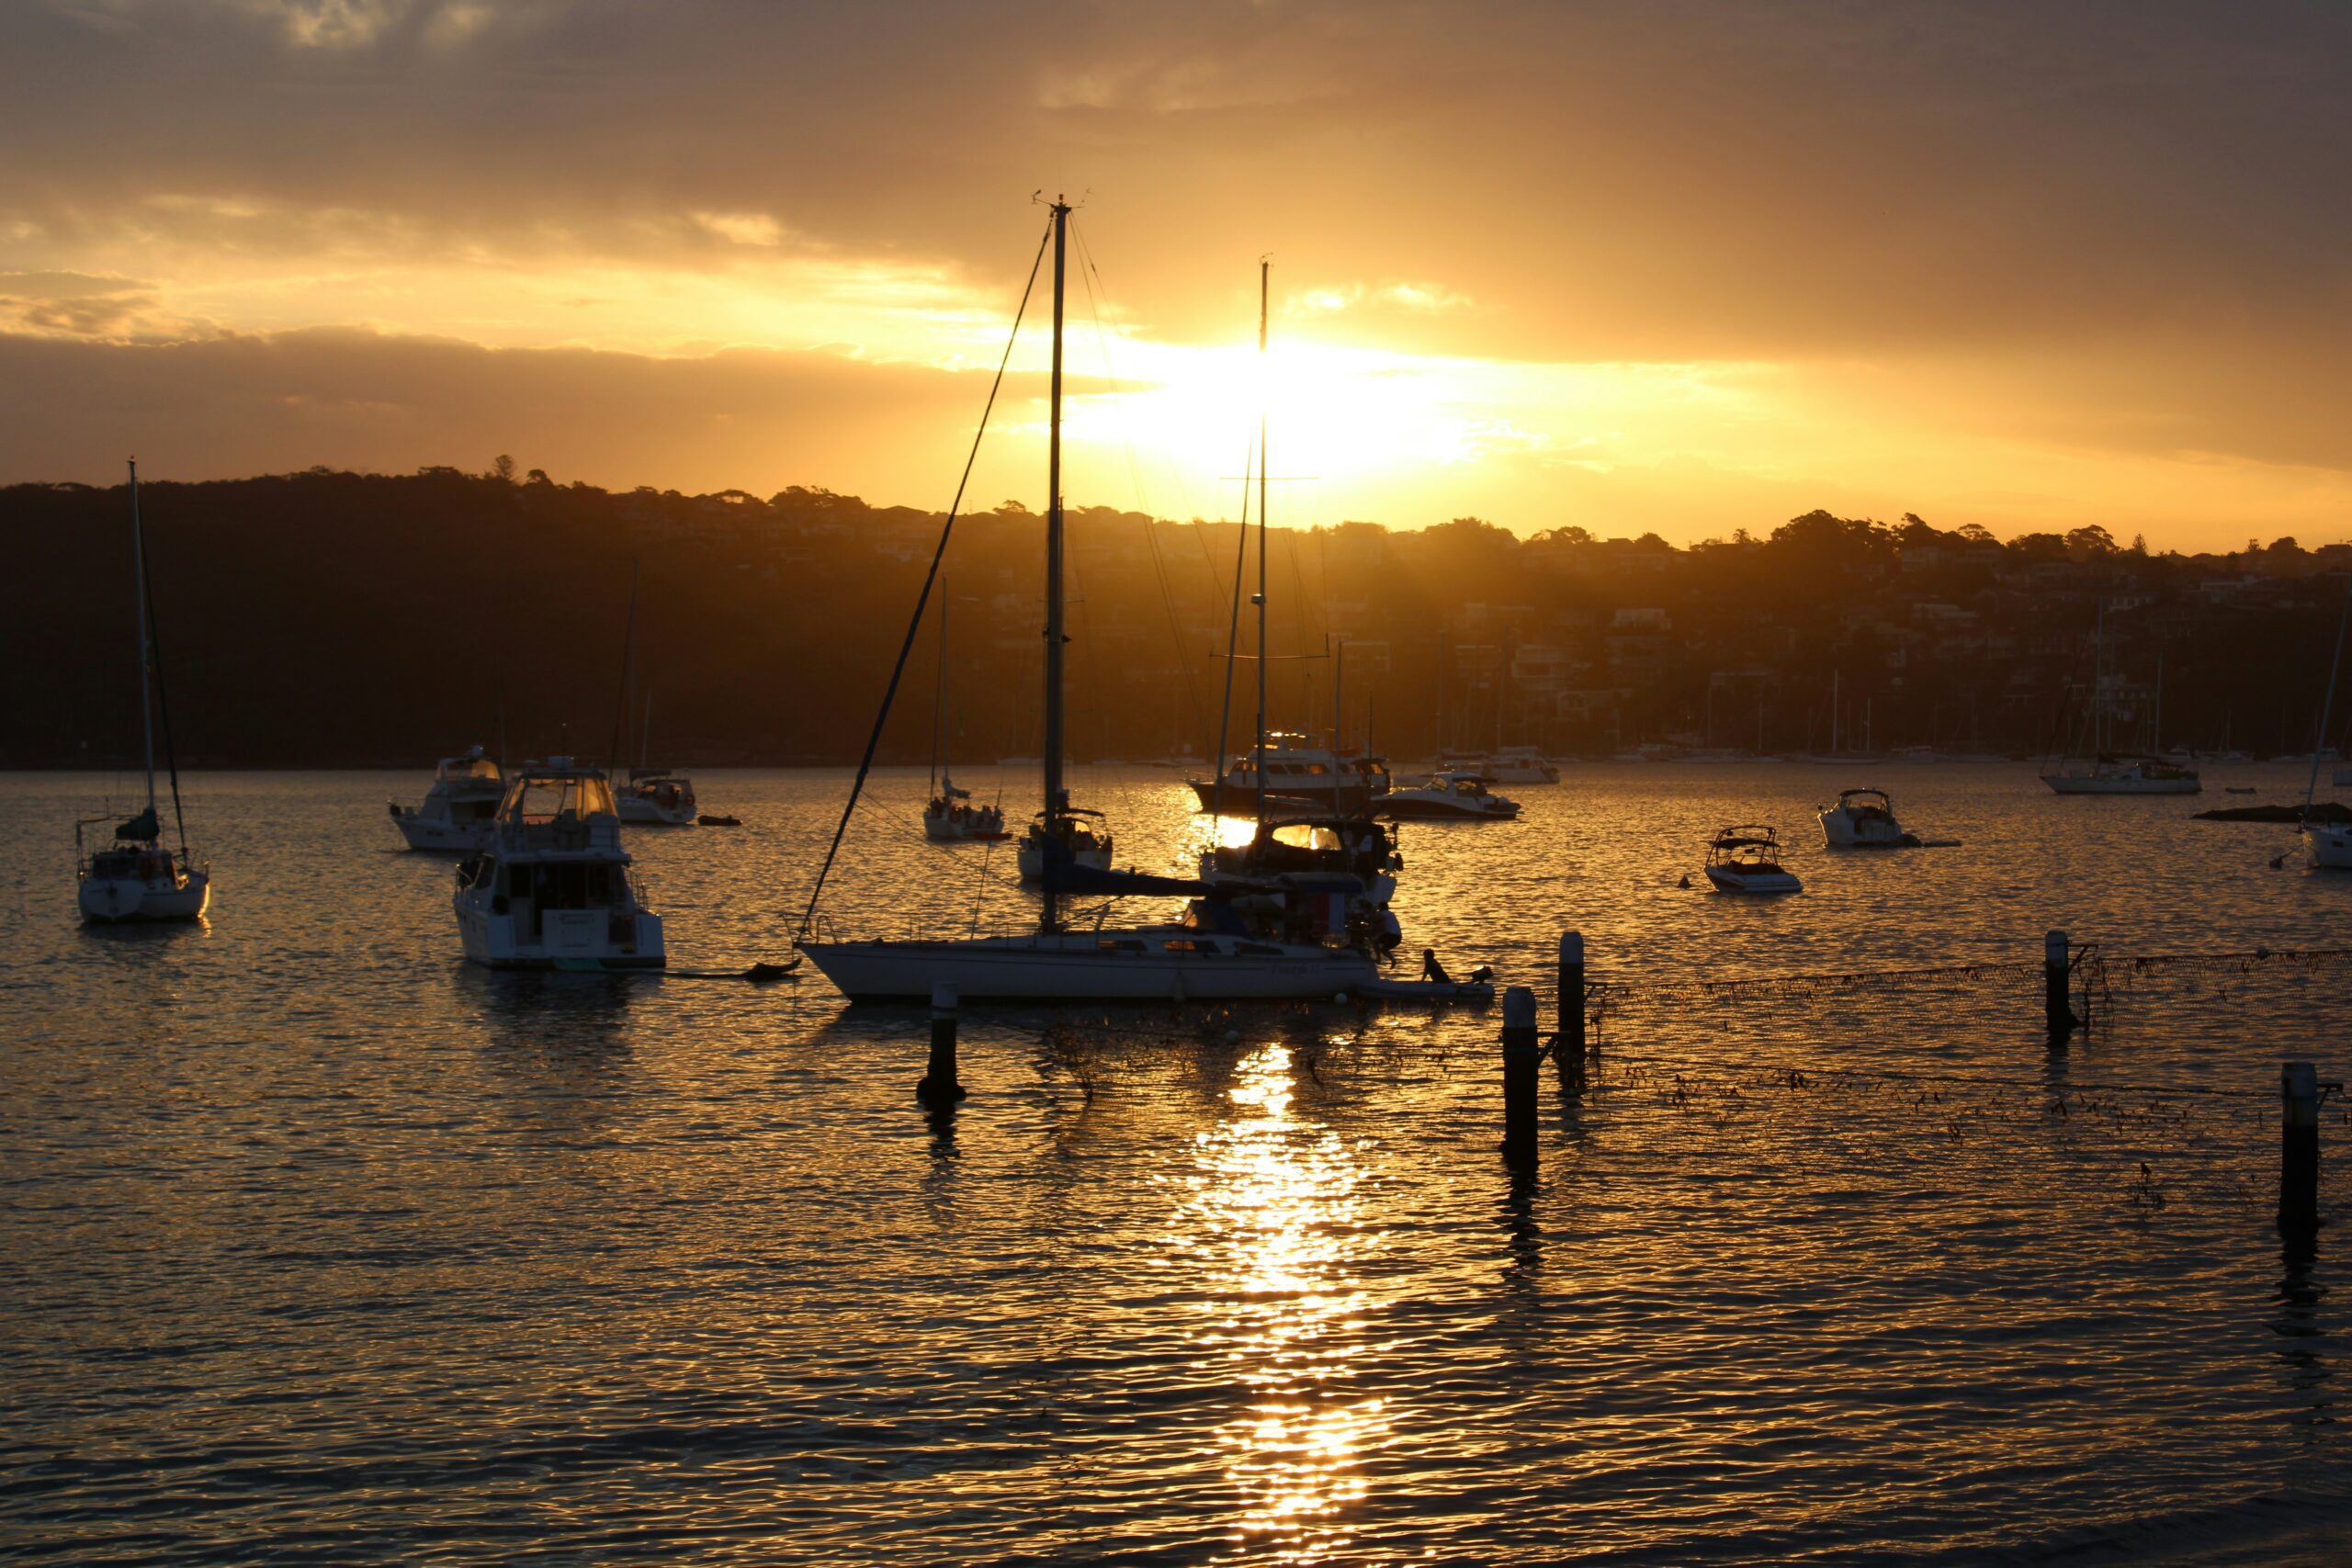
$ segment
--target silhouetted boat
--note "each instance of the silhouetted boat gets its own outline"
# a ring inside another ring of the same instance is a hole
[[[136,816],[117,822],[110,815],[79,819],[75,825],[78,905],[84,919],[95,923],[180,921],[199,919],[209,905],[209,865],[190,863],[163,687],[160,653],[152,624],[152,605],[138,502],[136,465],[129,464],[128,494],[130,503],[146,789],[146,807]],[[156,789],[155,726],[158,708],[163,710],[166,761],[179,840],[177,853],[162,844]],[[85,829],[113,821],[112,834],[85,843]]]

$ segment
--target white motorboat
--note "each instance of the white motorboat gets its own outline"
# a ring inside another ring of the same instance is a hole
[[[1868,788],[1842,790],[1835,805],[1822,807],[1817,814],[1826,848],[1892,848],[1918,847],[1921,840],[1903,828],[1892,812],[1890,799],[1883,791]]]
[[[485,757],[483,748],[477,744],[459,756],[441,759],[436,767],[435,780],[419,807],[406,807],[390,803],[390,814],[411,851],[434,852],[474,853],[484,848],[504,789],[498,764]]]
[[[1439,773],[1423,784],[1392,790],[1373,804],[1373,814],[1385,818],[1435,820],[1499,820],[1515,818],[1521,809],[1515,801],[1490,793],[1486,786],[1492,781],[1482,773],[1457,771]]]
[[[1043,906],[1036,931],[1028,934],[930,941],[834,941],[820,932],[817,910],[831,857],[820,870],[796,943],[851,1000],[925,998],[937,984],[954,986],[960,999],[1182,1001],[1329,998],[1349,993],[1378,974],[1345,890],[1293,886],[1281,891],[1282,918],[1253,924],[1232,900],[1193,896],[1180,923],[1069,931],[1061,919],[1067,895],[1092,892],[1149,896],[1206,894],[1204,885],[1100,871],[1079,862],[1072,850],[1093,828],[1070,807],[1063,784],[1065,597],[1062,574],[1064,520],[1061,466],[1063,313],[1069,205],[1058,199],[1051,204],[1048,240],[1054,254],[1052,369],[1048,400],[1044,687],[1044,806],[1036,829]],[[844,828],[856,807],[855,787],[842,817]],[[1261,323],[1267,285],[1261,269]]]
[[[92,923],[191,921],[204,915],[209,896],[209,865],[192,862],[187,847],[157,640],[151,624],[152,593],[147,576],[134,460],[129,464],[128,494],[130,502],[147,802],[141,813],[117,823],[107,837],[85,831],[115,819],[109,816],[82,818],[75,823],[77,899],[83,919]],[[179,841],[176,852],[162,843],[156,787],[155,728],[159,709],[163,719],[166,761]]]
[[[1103,872],[1110,869],[1114,842],[1100,812],[1068,807],[1065,795],[1061,809],[1035,816],[1015,849],[1019,877],[1024,883],[1043,882],[1049,861]]]
[[[1539,749],[1532,747],[1507,747],[1491,753],[1477,764],[1474,769],[1494,783],[1510,784],[1557,784],[1560,781],[1559,768],[1541,756]]]
[[[1268,733],[1265,744],[1236,755],[1215,780],[1191,779],[1201,811],[1228,816],[1253,816],[1257,811],[1261,782],[1267,811],[1286,814],[1313,813],[1341,816],[1361,814],[1391,786],[1384,759],[1312,745],[1300,734],[1277,731]]]
[[[1800,878],[1781,867],[1776,829],[1763,825],[1739,825],[1721,829],[1710,844],[1703,874],[1717,891],[1735,894],[1790,894],[1803,891]]]
[[[620,818],[605,774],[560,755],[520,770],[510,782],[484,851],[460,863],[453,903],[464,953],[469,961],[496,968],[661,969],[666,962],[662,920],[645,908],[630,871],[632,859],[620,844]]]
[[[2064,795],[2190,795],[2201,793],[2201,779],[2196,771],[2152,757],[2104,756],[2089,766],[2041,773],[2042,780],[2053,792]]]
[[[692,781],[664,769],[637,769],[629,771],[626,788],[617,794],[616,802],[619,819],[628,824],[674,826],[695,825],[699,812]]]

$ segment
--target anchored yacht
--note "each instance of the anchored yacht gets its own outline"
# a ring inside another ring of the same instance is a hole
[[[630,872],[631,857],[620,845],[620,821],[609,783],[604,773],[561,755],[518,771],[509,784],[484,851],[459,865],[454,907],[465,955],[469,961],[498,968],[661,968],[666,962],[662,919],[645,908]]]
[[[1920,841],[1917,835],[1905,830],[1893,814],[1888,795],[1878,789],[1860,788],[1842,791],[1835,805],[1822,807],[1817,814],[1826,848],[1885,848],[1919,847]]]
[[[1776,829],[1763,825],[1738,825],[1721,829],[1710,844],[1703,874],[1717,891],[1736,894],[1781,894],[1802,892],[1801,879],[1781,866]]]
[[[1392,790],[1373,805],[1374,814],[1385,818],[1441,820],[1504,820],[1515,818],[1521,809],[1515,801],[1490,793],[1486,786],[1493,781],[1478,772],[1441,772],[1420,786]]]
[[[412,851],[472,853],[484,848],[505,787],[497,764],[485,757],[482,746],[475,745],[459,756],[439,760],[433,784],[419,807],[404,807],[394,801],[389,807],[391,818]]]

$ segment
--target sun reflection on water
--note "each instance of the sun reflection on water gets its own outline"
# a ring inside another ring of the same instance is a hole
[[[1196,1163],[1184,1212],[1206,1260],[1209,1300],[1201,1337],[1239,1385],[1242,1409],[1220,1428],[1227,1475],[1241,1501],[1236,1539],[1244,1553],[1286,1562],[1323,1562],[1347,1541],[1350,1508],[1366,1495],[1360,1463],[1388,1432],[1383,1400],[1353,1390],[1368,1344],[1363,1329],[1374,1303],[1358,1275],[1367,1244],[1361,1191],[1366,1175],[1348,1143],[1329,1128],[1304,1122],[1294,1113],[1294,1061],[1288,1047],[1268,1043],[1236,1065],[1229,1121],[1195,1137]]]

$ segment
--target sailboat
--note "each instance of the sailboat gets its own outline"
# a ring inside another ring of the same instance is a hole
[[[1104,871],[1077,863],[1062,850],[1074,815],[1064,784],[1064,514],[1061,479],[1064,308],[1069,203],[1052,201],[1048,241],[1053,253],[1052,337],[1048,427],[1045,656],[1042,911],[1035,931],[1013,935],[904,941],[829,940],[818,933],[816,910],[825,874],[821,872],[796,944],[852,1000],[929,998],[938,985],[953,986],[961,999],[1166,1001],[1328,998],[1358,990],[1378,980],[1374,960],[1351,925],[1351,878],[1282,879],[1258,891],[1281,902],[1280,927],[1261,912],[1254,919],[1199,882]],[[1070,929],[1063,918],[1068,896],[1083,893],[1191,896],[1181,921],[1137,927]]]
[[[969,791],[956,786],[944,761],[949,711],[948,604],[942,589],[940,643],[932,758],[932,796],[922,814],[925,837],[932,841],[997,840],[1006,837],[1001,808],[994,805],[971,805]]]
[[[2088,767],[2046,770],[2040,776],[2053,792],[2063,795],[2179,795],[2201,793],[2201,780],[2196,771],[2149,754],[2120,754],[2110,750],[2105,685],[2104,600],[2100,602],[2095,639],[2095,672],[2090,700]]]
[[[626,785],[615,794],[616,820],[627,825],[693,826],[698,820],[698,805],[691,780],[666,768],[653,766],[649,762],[652,699],[650,689],[645,694],[637,763],[628,770]],[[636,675],[637,637],[639,583],[639,566],[633,561],[631,596],[625,647],[625,660],[613,739],[612,766],[617,775],[625,724]]]
[[[160,654],[152,626],[152,594],[148,581],[138,502],[136,463],[129,463],[128,492],[130,514],[147,801],[141,813],[115,824],[110,836],[90,831],[113,819],[108,816],[83,818],[75,823],[78,898],[83,919],[97,924],[194,920],[205,913],[209,895],[209,865],[190,863],[163,684]],[[156,786],[155,721],[158,708],[163,710],[165,756],[179,844],[176,853],[162,844]]]

